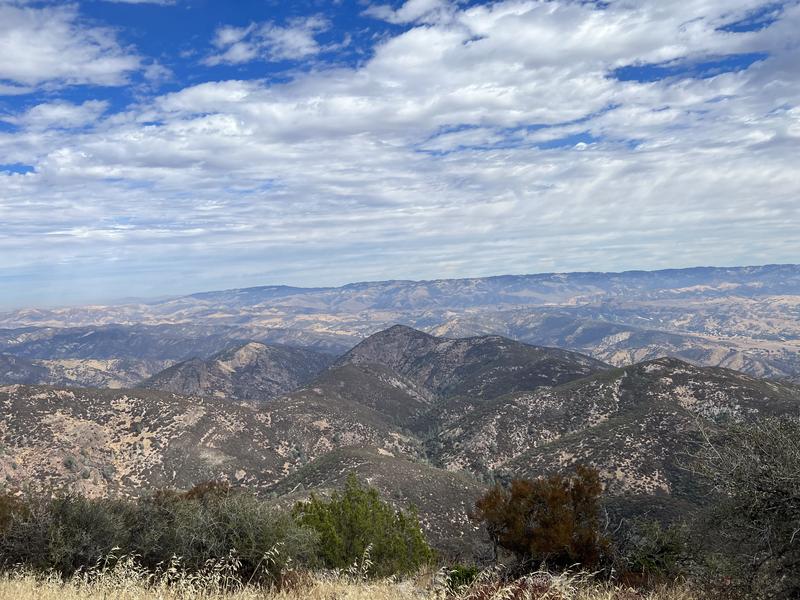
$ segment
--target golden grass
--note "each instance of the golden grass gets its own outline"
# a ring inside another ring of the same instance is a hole
[[[499,586],[488,579],[457,595],[448,594],[442,583],[441,574],[427,573],[402,581],[362,582],[341,578],[317,576],[300,577],[288,590],[278,591],[249,587],[236,591],[224,591],[226,583],[218,580],[211,583],[193,578],[179,578],[170,582],[142,579],[141,573],[109,572],[93,577],[76,577],[66,583],[55,577],[45,577],[21,573],[0,576],[0,600],[258,600],[444,600],[452,597],[458,600],[700,600],[701,596],[679,586],[646,593],[623,588],[594,583],[582,576],[565,576],[553,578],[545,588],[535,586],[521,592],[512,586]]]
[[[320,582],[289,592],[273,592],[251,588],[242,591],[224,592],[219,590],[176,588],[157,586],[147,588],[141,585],[131,586],[121,586],[98,583],[87,585],[72,583],[63,584],[54,580],[44,581],[31,577],[18,577],[0,579],[0,599],[5,600],[208,600],[254,600],[258,599],[291,600],[405,600],[428,598],[405,583],[352,584],[344,582]]]

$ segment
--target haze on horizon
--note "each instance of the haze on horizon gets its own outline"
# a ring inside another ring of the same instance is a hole
[[[795,263],[800,254],[800,9],[798,0],[577,1],[340,0],[330,1],[86,0],[82,1],[0,0],[0,307],[50,306],[273,284],[315,287],[369,280],[475,277],[512,273],[591,271]]]

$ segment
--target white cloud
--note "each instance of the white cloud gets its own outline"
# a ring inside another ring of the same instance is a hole
[[[23,95],[31,93],[34,89],[34,88],[12,84],[6,84],[0,83],[0,96],[8,96]]]
[[[31,108],[21,115],[1,118],[7,122],[32,130],[61,129],[69,129],[78,128],[95,123],[108,108],[108,102],[92,100],[79,104],[64,102],[55,102],[40,104]]]
[[[96,279],[124,270],[135,291],[174,291],[178,272],[195,289],[269,281],[318,284],[388,277],[425,277],[547,270],[605,269],[795,261],[800,254],[800,180],[796,177],[800,130],[800,5],[787,6],[776,24],[757,32],[732,33],[718,29],[759,5],[753,0],[709,0],[613,2],[602,11],[587,3],[509,1],[455,11],[445,20],[416,25],[379,45],[370,61],[356,68],[314,71],[282,84],[248,81],[208,82],[146,101],[129,111],[107,116],[85,131],[33,130],[0,134],[0,153],[7,162],[35,165],[35,174],[5,176],[0,191],[0,271],[20,273],[58,264]],[[693,61],[741,52],[770,52],[771,57],[744,70],[702,79],[680,77],[647,83],[618,81],[610,75],[619,66],[672,60]],[[216,43],[223,54],[242,43],[240,56],[269,57],[260,26],[219,30]]]
[[[126,84],[128,75],[139,69],[140,59],[133,53],[120,46],[112,30],[100,27],[88,26],[80,23],[76,5],[35,7],[26,3],[19,4],[0,3],[0,82],[13,93],[15,89],[28,89],[42,85],[57,87],[66,85],[89,84],[110,86]]]
[[[370,5],[363,14],[395,24],[405,24],[419,22],[439,22],[453,16],[455,9],[448,0],[407,0],[400,8],[394,9],[389,5]]]
[[[291,20],[285,27],[271,22],[250,25],[246,27],[223,26],[217,30],[213,43],[218,53],[206,58],[204,62],[209,65],[226,64],[240,64],[257,59],[269,61],[296,60],[316,55],[322,50],[315,37],[329,27],[328,21],[319,15]]]
[[[157,61],[154,61],[144,67],[142,72],[145,80],[155,83],[162,82],[171,79],[174,74],[170,69]]]

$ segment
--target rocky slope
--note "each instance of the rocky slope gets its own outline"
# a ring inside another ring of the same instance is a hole
[[[399,508],[418,507],[422,523],[434,544],[443,552],[469,554],[482,539],[466,515],[484,487],[466,474],[453,473],[425,465],[420,443],[405,431],[394,426],[385,414],[339,396],[330,397],[313,388],[269,403],[263,410],[218,398],[183,397],[163,392],[144,390],[84,390],[10,385],[0,389],[0,486],[18,490],[28,487],[50,489],[63,487],[91,496],[140,494],[142,490],[167,487],[185,489],[203,481],[222,479],[269,497],[281,495],[280,502],[288,506],[315,490],[323,494],[341,486],[347,474],[354,471]]]
[[[533,477],[584,462],[598,467],[614,504],[649,511],[691,506],[698,501],[696,482],[682,464],[700,439],[702,429],[724,428],[729,423],[771,414],[800,415],[800,386],[756,379],[731,370],[696,367],[676,359],[663,358],[616,369],[580,354],[526,345],[498,336],[446,340],[400,325],[378,333],[362,342],[305,386],[260,404],[230,401],[238,388],[272,384],[247,369],[269,353],[256,343],[218,354],[210,364],[226,377],[219,393],[181,395],[155,390],[66,389],[19,385],[0,388],[0,482],[16,490],[33,483],[45,486],[67,486],[92,495],[138,493],[144,488],[170,486],[184,488],[209,479],[226,479],[265,494],[288,495],[287,501],[311,489],[328,490],[338,485],[350,469],[361,474],[399,505],[418,504],[431,533],[444,544],[473,537],[464,512],[483,487],[475,480],[521,476]],[[6,371],[37,374],[26,362],[8,361]]]
[[[388,452],[420,457],[420,444],[390,422],[385,415],[365,406],[339,398],[332,400],[313,390],[273,401],[265,411],[213,397],[184,397],[152,390],[116,390],[65,389],[31,386],[7,386],[0,389],[0,482],[15,490],[28,486],[69,487],[90,495],[135,494],[142,490],[168,486],[183,488],[211,479],[223,479],[261,491],[307,463],[340,446],[372,446]]]
[[[224,477],[258,487],[271,483],[281,459],[260,427],[257,413],[218,400],[180,397],[167,393],[138,390],[119,391],[64,389],[45,387],[10,386],[0,389],[0,478],[11,489],[27,486],[67,486],[89,495],[132,494],[144,488],[172,486],[184,487],[216,477]]]
[[[311,390],[335,401],[353,401],[370,408],[384,415],[386,419],[400,427],[414,431],[424,429],[427,415],[436,404],[436,397],[432,392],[410,379],[383,365],[371,363],[362,364],[343,364],[329,369],[314,381]]]
[[[578,463],[592,464],[600,470],[608,494],[619,496],[670,496],[691,501],[697,491],[684,467],[701,438],[701,428],[712,430],[731,422],[751,420],[765,415],[784,414],[800,415],[800,387],[759,380],[725,369],[696,367],[675,359],[657,359],[625,368],[612,370],[553,388],[510,394],[497,398],[450,425],[441,432],[437,445],[439,460],[447,469],[464,469],[477,473],[499,472],[509,477],[531,477],[553,470],[567,469]]]
[[[370,446],[406,456],[424,458],[423,435],[436,427],[437,411],[447,391],[472,391],[485,396],[577,378],[597,370],[600,364],[579,355],[529,347],[499,338],[454,341],[437,339],[401,326],[377,335],[305,387],[252,408],[229,402],[231,397],[270,380],[253,377],[251,367],[272,354],[272,350],[254,343],[214,357],[213,366],[227,377],[218,394],[203,386],[203,397],[144,390],[74,390],[18,386],[6,388],[0,427],[8,482],[19,484],[28,479],[51,482],[66,480],[97,491],[131,490],[139,486],[191,483],[195,478],[224,476],[257,486],[273,483],[336,448],[351,446]],[[434,354],[407,353],[406,365],[428,358],[436,367],[413,378],[383,363],[359,361],[367,349],[384,343],[395,349],[411,339],[422,340]],[[176,468],[182,450],[192,444],[199,446],[186,457],[186,467]],[[69,467],[61,464],[67,455],[88,460]],[[307,352],[291,350],[291,356],[307,358]],[[186,363],[166,373],[183,373]],[[521,356],[536,362],[527,367]],[[118,478],[113,473],[136,474]],[[21,470],[8,467],[13,461]],[[45,426],[33,427],[41,419]]]
[[[196,358],[174,365],[143,382],[140,387],[172,392],[183,395],[213,396],[238,401],[265,402],[295,390],[322,372],[331,360],[331,356],[304,349],[266,345],[254,342],[224,351],[206,359]]]

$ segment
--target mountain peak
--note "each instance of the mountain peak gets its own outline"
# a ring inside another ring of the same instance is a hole
[[[670,371],[677,370],[683,371],[690,370],[694,370],[699,368],[692,364],[675,357],[668,356],[665,356],[654,359],[633,365],[632,368],[636,368],[638,370],[642,370],[648,373],[659,370],[666,370]]]
[[[404,325],[396,325],[367,338],[338,360],[337,364],[379,364],[390,368],[399,374],[410,378],[435,395],[464,395],[484,398],[521,389],[532,389],[544,385],[550,386],[576,379],[607,368],[605,364],[580,354],[563,350],[532,346],[499,336],[486,336],[457,339],[437,337]]]
[[[397,324],[378,332],[369,337],[403,336],[407,336],[423,338],[432,338],[435,337],[425,332],[403,324]]]
[[[144,387],[186,395],[212,396],[234,400],[265,402],[292,391],[309,382],[327,367],[330,361],[329,357],[310,350],[278,346],[271,346],[256,342],[249,342],[217,354],[208,359],[194,359],[177,364],[157,374],[144,383]]]
[[[413,360],[433,350],[440,339],[426,333],[404,325],[398,324],[373,334],[354,347],[338,361],[338,364],[349,364],[376,363],[388,366],[403,373],[402,365],[408,361]]]
[[[269,347],[261,343],[255,342],[248,342],[248,343],[220,354],[215,357],[219,363],[224,365],[229,368],[235,369],[250,365],[256,362],[262,357],[269,352]]]

